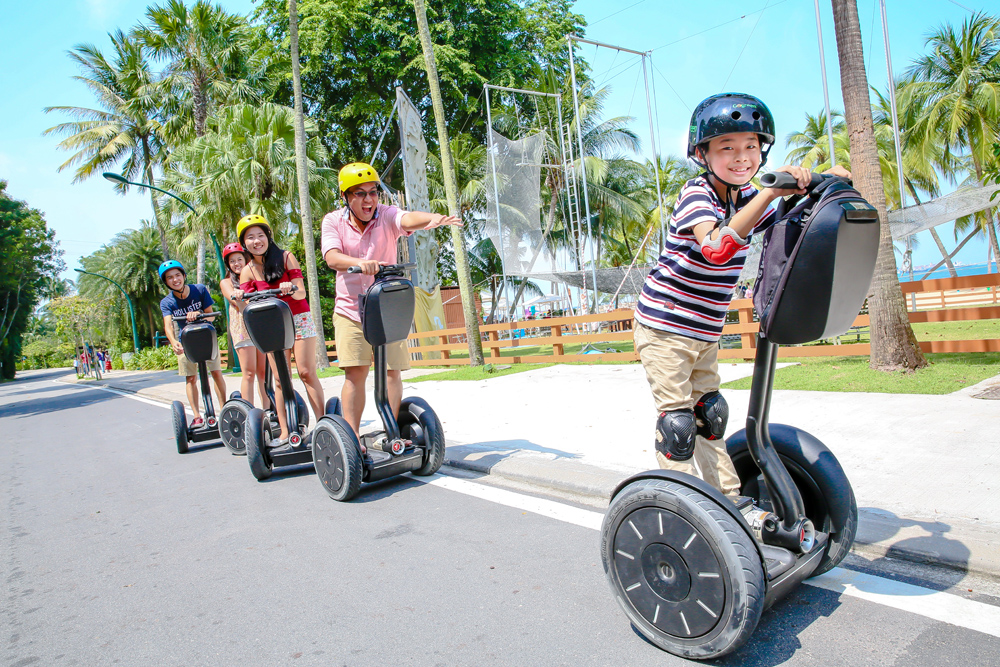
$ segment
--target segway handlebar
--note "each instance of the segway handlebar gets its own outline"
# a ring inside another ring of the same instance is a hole
[[[209,319],[214,318],[221,314],[221,312],[212,312],[210,313],[201,313],[195,318],[194,322],[204,321]],[[172,320],[180,322],[183,321],[187,321],[187,316],[185,315],[183,316],[172,316]]]
[[[288,296],[279,289],[269,289],[267,290],[263,290],[252,292],[245,292],[242,300],[253,301],[269,297],[275,297]],[[293,285],[291,291],[294,292],[298,290],[297,286]]]
[[[382,266],[378,272],[387,274],[396,273],[400,273],[406,270],[411,270],[417,267],[415,263],[407,263],[403,264],[393,264]],[[362,268],[359,266],[352,266],[347,269],[347,273],[352,274],[358,274],[362,273]]]
[[[761,185],[766,188],[783,189],[791,189],[795,190],[799,189],[797,179],[792,175],[785,172],[770,172],[761,176],[760,181]],[[810,190],[818,185],[825,180],[834,177],[832,174],[825,174],[813,173],[811,182],[806,189]]]

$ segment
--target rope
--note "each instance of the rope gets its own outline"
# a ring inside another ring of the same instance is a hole
[[[763,13],[768,7],[770,0],[768,0],[764,8],[760,11],[754,24],[734,64],[721,89],[725,91],[729,80],[736,68],[758,24],[763,15]]]

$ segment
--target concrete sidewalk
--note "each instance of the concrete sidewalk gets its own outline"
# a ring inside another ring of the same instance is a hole
[[[772,399],[771,422],[796,425],[818,437],[836,454],[852,482],[861,514],[856,550],[869,556],[902,558],[1000,577],[1000,400],[981,400],[972,396],[1000,384],[1000,376],[947,396],[776,391]],[[652,444],[656,414],[642,368],[636,365],[554,366],[477,382],[405,382],[425,370],[404,374],[404,395],[420,395],[432,405],[443,422],[448,442],[446,464],[551,489],[607,500],[614,486],[629,474],[656,467]],[[173,371],[143,372],[116,371],[100,383],[161,401],[183,400],[183,380]],[[726,390],[731,412],[728,433],[741,429],[745,420],[749,390]],[[725,382],[751,375],[752,364],[724,363],[719,368]],[[369,392],[362,430],[380,427]],[[328,396],[341,394],[342,376],[321,381]],[[229,391],[238,387],[239,377],[227,377]]]

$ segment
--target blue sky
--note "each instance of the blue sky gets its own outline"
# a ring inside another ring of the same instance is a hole
[[[770,163],[773,167],[784,163],[784,135],[803,126],[805,112],[816,114],[824,107],[813,2],[809,0],[712,0],[708,2],[680,2],[672,0],[578,0],[574,10],[588,18],[590,39],[641,51],[652,50],[659,152],[682,154],[691,108],[707,95],[727,89],[748,92],[761,96],[775,115],[779,140]],[[65,53],[78,43],[93,43],[103,50],[109,47],[107,33],[117,28],[128,29],[142,19],[148,3],[144,0],[49,0],[45,2],[7,3],[0,31],[0,60],[3,64],[4,101],[0,107],[0,177],[9,181],[8,193],[43,211],[64,250],[70,278],[79,257],[94,251],[120,231],[151,215],[148,196],[137,192],[121,198],[101,177],[72,185],[72,170],[56,171],[70,155],[56,148],[57,137],[42,137],[43,130],[67,119],[61,113],[43,114],[44,106],[69,105],[92,107],[95,102],[83,86],[71,78],[78,73]],[[894,70],[901,73],[922,50],[926,32],[943,23],[960,24],[972,11],[988,8],[981,0],[887,0]],[[645,152],[649,150],[648,117],[638,57],[585,45],[579,51],[591,64],[593,78],[613,90],[606,114],[635,116],[633,127],[642,138]],[[875,0],[857,0],[870,84],[884,90],[887,79],[881,29]],[[836,45],[829,0],[820,0],[831,106],[842,110]],[[927,232],[914,252],[916,265],[935,263],[941,258]],[[958,262],[980,263],[986,261],[986,243],[971,242],[957,255]],[[252,0],[220,0],[229,11],[247,13],[253,9]],[[950,225],[939,228],[947,245],[953,247]]]

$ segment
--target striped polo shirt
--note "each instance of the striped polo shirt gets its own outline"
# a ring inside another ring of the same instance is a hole
[[[656,265],[647,276],[635,312],[636,321],[651,328],[709,342],[719,341],[735,285],[746,260],[748,246],[744,246],[724,265],[715,265],[705,260],[693,231],[694,225],[726,219],[726,207],[703,174],[686,183],[680,192],[669,226],[666,242]],[[740,189],[736,204],[737,211],[747,205],[758,190],[748,183]],[[769,207],[755,224],[751,234],[759,233],[774,223],[775,217],[773,208]]]

